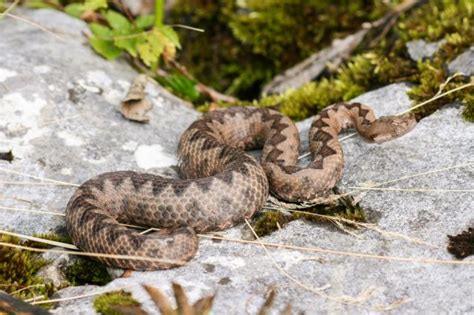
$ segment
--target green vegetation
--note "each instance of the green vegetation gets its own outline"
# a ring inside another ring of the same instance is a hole
[[[118,311],[113,308],[116,306],[124,307],[131,306],[137,306],[141,304],[135,300],[130,293],[120,290],[122,291],[118,291],[106,293],[99,296],[94,300],[94,307],[97,312],[106,315],[119,315],[124,313]]]
[[[94,260],[86,258],[78,258],[74,263],[66,267],[65,274],[66,278],[73,286],[89,284],[98,285],[104,285],[113,280],[107,270],[106,266]]]
[[[46,265],[48,262],[38,256],[40,255],[24,250],[0,245],[0,289],[18,298],[25,299],[31,298],[35,296],[43,295],[47,297],[51,295],[54,291],[52,284],[45,283],[44,280],[36,275],[39,269]],[[0,242],[18,245],[25,245],[25,243],[15,237],[4,235],[0,235]]]
[[[233,1],[178,0],[165,15],[168,25],[164,24],[163,1],[156,0],[155,15],[132,17],[115,5],[104,0],[66,1],[30,1],[37,6],[51,6],[83,19],[90,24],[92,35],[89,39],[92,47],[105,58],[112,59],[124,54],[139,70],[146,72],[179,96],[198,105],[198,110],[207,111],[210,105],[196,87],[198,81],[241,100],[236,105],[277,106],[279,110],[296,120],[303,119],[338,101],[346,101],[368,91],[391,83],[404,81],[415,84],[408,96],[416,103],[427,100],[436,94],[448,77],[445,65],[473,44],[474,3],[470,0],[430,0],[401,16],[387,34],[374,45],[363,44],[339,69],[329,70],[318,80],[282,94],[257,99],[263,85],[279,73],[319,50],[328,46],[332,40],[355,32],[363,23],[377,20],[402,1],[386,2],[381,1],[277,0],[261,1],[257,0]],[[457,100],[466,105],[464,115],[467,120],[474,121],[473,89],[469,88],[449,95],[417,110],[418,118],[426,116],[444,104]],[[414,62],[408,55],[406,43],[415,39],[430,41],[445,40],[440,49],[431,59]],[[457,76],[444,86],[445,91],[466,83],[470,78]],[[197,27],[205,31],[201,32],[175,27],[179,24]],[[185,73],[175,65],[176,60],[186,67]],[[177,55],[182,42],[185,46]],[[231,106],[221,102],[217,106]]]
[[[202,82],[228,94],[234,95],[242,99],[254,99],[259,95],[261,86],[275,75],[329,44],[336,37],[342,37],[355,31],[363,22],[372,21],[382,16],[390,8],[381,1],[346,1],[342,0],[334,1],[279,0],[217,1],[193,0],[179,0],[170,13],[170,23],[186,24],[204,29],[205,33],[191,32],[185,29],[177,31],[185,46],[177,58]]]
[[[257,215],[252,222],[252,226],[258,236],[262,236],[267,235],[280,228],[291,221],[299,219],[304,219],[312,222],[323,223],[331,223],[333,219],[322,217],[326,216],[345,219],[347,220],[359,222],[367,222],[366,214],[362,208],[358,205],[353,203],[352,199],[346,197],[339,200],[336,205],[319,205],[300,211],[292,211],[287,213],[277,210],[268,210]],[[346,222],[342,222],[346,225],[351,225]]]
[[[282,95],[270,96],[254,102],[241,102],[241,106],[251,104],[264,107],[279,105],[279,109],[284,113],[295,119],[302,119],[314,114],[323,108],[337,101],[346,101],[374,88],[395,82],[406,81],[417,85],[408,94],[416,103],[433,97],[448,77],[445,65],[470,46],[474,41],[474,4],[469,0],[451,1],[432,0],[427,4],[402,17],[390,33],[373,49],[361,51],[350,59],[334,74],[314,82],[309,83],[298,89],[288,91]],[[445,42],[431,60],[416,62],[412,61],[408,55],[406,45],[408,41],[421,38],[430,41],[445,39]],[[443,98],[417,110],[418,117],[426,116],[444,104],[458,99],[466,105],[464,115],[467,120],[474,121],[473,108],[472,88],[468,88]],[[444,90],[452,89],[466,83],[466,77],[458,76],[445,86]]]

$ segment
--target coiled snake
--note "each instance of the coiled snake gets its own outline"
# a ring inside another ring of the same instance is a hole
[[[329,192],[341,177],[344,163],[342,150],[337,135],[342,129],[354,127],[368,141],[380,143],[403,135],[415,126],[416,121],[412,115],[388,116],[377,119],[369,107],[356,103],[338,103],[327,108],[315,116],[309,132],[309,140],[312,162],[304,168],[297,166],[299,136],[297,128],[289,118],[271,109],[237,107],[210,112],[195,122],[183,133],[178,146],[179,172],[180,180],[163,178],[159,176],[128,171],[120,171],[101,174],[83,183],[71,197],[66,210],[66,225],[73,242],[81,249],[87,252],[160,258],[164,261],[136,260],[98,257],[103,263],[118,267],[137,270],[165,269],[181,265],[175,261],[188,261],[195,255],[198,245],[197,232],[225,229],[251,216],[263,207],[270,192],[283,200],[294,202],[312,200]],[[121,223],[160,228],[165,230],[155,233],[143,235]],[[261,163],[243,151],[263,147]]]

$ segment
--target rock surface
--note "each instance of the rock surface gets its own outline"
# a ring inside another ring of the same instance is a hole
[[[419,39],[417,40],[412,40],[406,44],[408,52],[411,58],[415,61],[417,61],[425,58],[429,58],[433,56],[445,41],[443,40],[435,42],[427,42],[423,40]]]
[[[160,288],[171,297],[171,281],[180,282],[192,302],[204,296],[215,293],[214,314],[255,314],[263,302],[270,286],[277,287],[275,310],[282,310],[286,303],[292,303],[294,311],[304,311],[308,314],[325,312],[377,313],[391,307],[401,313],[468,313],[474,311],[473,292],[474,271],[473,256],[464,260],[471,265],[454,265],[429,262],[388,260],[324,252],[319,249],[420,259],[452,260],[445,248],[448,234],[454,235],[474,224],[473,192],[362,191],[350,187],[360,187],[369,182],[381,182],[470,162],[474,151],[474,125],[462,120],[460,107],[453,104],[422,120],[412,132],[397,140],[380,145],[368,145],[356,136],[343,141],[347,167],[339,188],[362,196],[362,205],[380,229],[423,240],[428,244],[420,244],[392,234],[382,234],[372,230],[351,231],[356,235],[345,233],[332,226],[295,221],[262,240],[267,242],[312,248],[314,251],[270,249],[271,259],[260,245],[248,245],[225,241],[201,240],[198,255],[186,266],[176,269],[152,272],[133,272],[130,278],[118,278],[104,287],[86,286],[61,290],[57,295],[65,297],[125,287],[152,315],[157,313],[152,302],[140,285],[144,283]],[[122,169],[141,170],[173,175],[174,154],[180,133],[199,115],[159,87],[150,85],[148,90],[154,103],[150,124],[144,125],[124,120],[118,111],[119,102],[136,73],[123,62],[105,62],[88,48],[81,33],[87,28],[83,23],[52,10],[18,12],[58,33],[63,41],[27,24],[5,19],[0,23],[0,151],[12,149],[16,159],[10,164],[0,161],[0,228],[27,234],[64,230],[64,223],[61,214],[75,187],[66,185],[35,185],[40,181],[5,172],[14,171],[77,184],[101,172]],[[473,189],[474,167],[470,166],[403,180],[381,187],[439,189]],[[408,108],[410,103],[406,93],[408,86],[398,83],[363,95],[355,99],[374,107],[378,114],[395,114]],[[92,314],[92,296],[59,304],[55,314]],[[358,303],[344,304],[339,300],[344,296],[355,297],[373,288],[372,294]],[[240,239],[242,225],[223,232],[223,236]],[[17,208],[39,211],[55,211],[58,215],[12,211],[4,208]],[[310,121],[298,123],[304,139]],[[320,290],[315,293],[301,285]]]

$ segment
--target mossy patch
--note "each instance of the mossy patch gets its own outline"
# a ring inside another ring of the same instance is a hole
[[[449,75],[446,69],[447,64],[474,43],[474,3],[469,0],[450,1],[436,0],[430,0],[425,4],[402,16],[386,37],[372,48],[368,49],[362,48],[334,73],[329,73],[324,77],[314,82],[310,82],[295,90],[290,90],[280,95],[265,97],[259,100],[251,101],[241,101],[238,105],[245,106],[252,105],[262,107],[279,106],[279,110],[294,119],[299,120],[315,114],[323,108],[338,101],[347,101],[370,90],[392,83],[403,81],[413,83],[414,87],[409,93],[409,97],[416,103],[427,100],[436,94]],[[474,88],[471,87],[442,98],[416,110],[418,118],[428,115],[445,104],[458,100],[465,105],[464,117],[469,121],[474,121],[474,103],[472,95]],[[411,60],[407,50],[406,43],[416,39],[431,41],[445,40],[438,51],[431,59],[418,62]],[[468,82],[469,78],[460,76],[453,79],[444,87],[444,91],[457,87]],[[208,105],[202,105],[199,110],[205,111]],[[284,34],[295,34],[288,31]],[[218,104],[223,107],[229,104]],[[254,36],[258,38],[257,30]]]
[[[292,211],[286,212],[271,209],[263,212],[256,216],[252,223],[252,226],[258,236],[265,236],[279,229],[291,221],[299,219],[304,219],[312,222],[323,223],[332,223],[333,221],[330,217],[341,218],[352,221],[361,222],[367,222],[365,211],[358,204],[353,204],[352,199],[347,197],[342,199],[335,205],[320,205],[300,210],[302,211]],[[345,221],[341,224],[351,226],[351,224]],[[323,215],[329,217],[323,217],[318,215]]]
[[[79,285],[91,284],[98,285],[104,285],[112,281],[112,279],[105,266],[99,262],[91,259],[81,257],[76,260],[72,265],[66,267],[65,274],[66,279],[74,286]]]
[[[183,46],[178,58],[200,81],[217,89],[244,99],[253,99],[257,97],[263,84],[282,71],[329,44],[335,38],[340,38],[353,32],[360,27],[363,22],[372,21],[382,16],[390,7],[386,2],[356,0],[351,2],[322,0],[315,1],[299,0],[282,1],[278,0],[251,0],[247,1],[225,0],[212,1],[198,0],[179,0],[171,10],[169,23],[191,25],[204,29],[205,33],[193,32],[186,30],[178,30]],[[307,23],[301,21],[312,21]]]
[[[47,261],[43,259],[36,253],[25,250],[0,245],[0,289],[20,299],[26,299],[41,295],[48,297],[54,293],[54,288],[52,284],[46,283],[41,277],[35,276],[39,269],[46,265]],[[25,243],[18,238],[6,235],[0,235],[1,242],[19,245],[25,245]]]
[[[138,306],[141,304],[135,300],[131,294],[122,290],[120,291],[116,291],[103,294],[94,299],[94,307],[97,312],[104,315],[118,315],[123,314],[120,312],[113,308],[119,306],[123,307],[134,306]]]

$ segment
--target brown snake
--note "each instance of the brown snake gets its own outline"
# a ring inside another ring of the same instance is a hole
[[[403,135],[415,126],[416,120],[412,115],[388,116],[376,119],[370,107],[356,103],[338,103],[327,108],[315,116],[309,132],[309,139],[312,162],[304,168],[297,166],[299,146],[299,136],[297,128],[289,118],[273,110],[247,107],[238,107],[210,112],[195,122],[183,133],[178,146],[179,170],[180,179],[170,179],[154,175],[125,171],[112,172],[99,175],[83,183],[70,199],[66,211],[66,225],[73,242],[81,249],[87,252],[160,258],[164,261],[136,260],[98,257],[103,263],[117,267],[139,270],[165,269],[175,267],[192,258],[198,249],[198,240],[195,233],[225,229],[251,216],[263,207],[270,191],[279,198],[291,202],[299,202],[311,200],[328,193],[341,177],[344,163],[342,149],[337,136],[342,129],[354,127],[368,141],[380,143]],[[159,232],[145,235],[118,223],[123,223],[165,229]],[[261,163],[243,151],[263,147]]]

